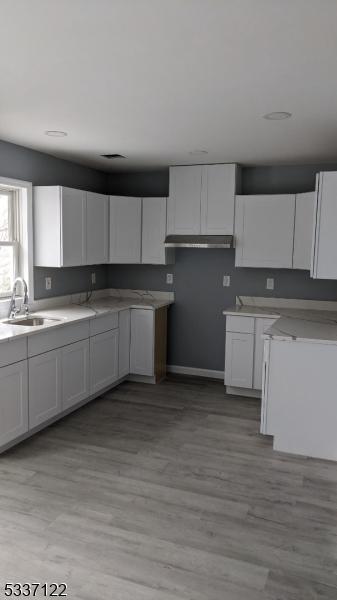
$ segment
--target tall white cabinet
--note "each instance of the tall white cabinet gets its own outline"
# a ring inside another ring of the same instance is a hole
[[[218,235],[233,234],[234,224],[234,207],[236,188],[238,180],[238,170],[236,164],[217,164],[213,165],[202,165],[180,166],[170,168],[170,184],[167,215],[167,233],[179,235]]]
[[[312,249],[311,276],[318,279],[337,279],[337,238],[336,234],[337,228],[337,172],[322,172],[317,175],[316,182],[316,194],[314,214],[314,236]]]

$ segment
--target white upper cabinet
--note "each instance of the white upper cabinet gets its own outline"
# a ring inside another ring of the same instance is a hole
[[[315,196],[315,192],[300,193],[296,195],[296,212],[295,221],[294,242],[293,265],[293,269],[303,269],[310,270],[312,245],[312,244]]]
[[[284,194],[282,195],[244,195],[236,196],[235,235],[236,250],[235,255],[235,265],[241,267],[291,268],[292,268],[295,210],[295,194]]]
[[[233,164],[216,164],[212,165],[199,165],[170,167],[170,191],[168,201],[167,234],[206,235],[212,235],[233,234],[234,222],[234,209],[237,174],[237,166]]]
[[[208,235],[233,235],[234,225],[234,211],[237,173],[237,166],[234,164],[215,164],[213,165],[205,165],[202,169],[201,219],[201,234]]]
[[[87,194],[87,218],[86,227],[87,233],[86,256],[86,264],[103,264],[108,262],[108,241],[109,229],[108,218],[109,200],[106,195],[89,192]]]
[[[116,196],[110,196],[110,248],[109,263],[127,263],[136,264],[141,262],[141,220],[142,202],[141,198],[136,197]]]
[[[170,167],[169,193],[167,219],[167,234],[180,234],[189,235],[200,234],[201,187],[202,175],[203,166],[199,165],[188,166]]]
[[[316,198],[314,212],[314,235],[312,251],[311,275],[313,278],[326,279],[337,279],[337,237],[336,233],[337,229],[337,172],[322,172],[317,175],[316,184]]]
[[[39,186],[34,188],[34,240],[35,266],[57,267],[80,266],[88,264],[99,264],[107,262],[108,234],[108,198],[100,194],[94,194],[80,190],[58,186]]]
[[[174,262],[174,250],[165,248],[164,243],[166,235],[166,217],[167,199],[162,197],[149,197],[142,199],[142,258],[141,262],[147,264],[168,264]]]

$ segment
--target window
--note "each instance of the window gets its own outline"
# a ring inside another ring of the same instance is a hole
[[[18,191],[0,187],[0,297],[2,297],[10,295],[14,278],[18,275],[19,261],[19,230]]]

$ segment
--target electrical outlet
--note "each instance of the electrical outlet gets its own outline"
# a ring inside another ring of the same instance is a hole
[[[170,284],[169,285],[173,284],[173,274],[167,273],[166,276],[166,284]]]
[[[224,275],[223,278],[223,287],[230,287],[230,281],[231,279],[229,275]]]
[[[92,273],[91,274],[91,281],[92,285],[96,284],[96,273],[94,272]]]
[[[46,277],[45,280],[45,289],[47,290],[51,290],[52,286],[52,278],[50,277]]]
[[[267,278],[266,283],[266,289],[270,290],[274,290],[274,278]]]

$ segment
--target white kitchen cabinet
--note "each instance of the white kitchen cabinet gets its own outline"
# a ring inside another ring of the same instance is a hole
[[[149,197],[142,199],[142,258],[141,262],[145,264],[172,264],[174,261],[174,250],[165,248],[164,244],[166,235],[166,219],[167,199],[162,197]]]
[[[30,358],[28,362],[29,370],[29,428],[31,429],[56,416],[62,412],[62,354],[61,349],[58,349]]]
[[[142,199],[137,197],[115,196],[110,196],[110,248],[109,263],[127,263],[136,264],[141,262],[141,221]]]
[[[313,232],[315,192],[296,194],[296,211],[295,222],[294,241],[293,264],[293,269],[301,269],[310,270]]]
[[[131,309],[131,336],[130,359],[130,373],[139,375],[150,376],[154,376],[154,336],[155,330],[154,323],[155,313],[153,310],[141,309]]]
[[[131,310],[127,309],[119,312],[119,352],[118,369],[118,373],[119,377],[123,377],[129,374],[130,370],[130,348],[131,326],[131,316],[130,311]]]
[[[90,395],[89,378],[89,340],[87,339],[62,348],[62,409],[65,410],[75,405],[86,398]]]
[[[90,338],[90,381],[91,393],[95,393],[106,388],[118,380],[118,343],[119,333],[118,329],[105,332]]]
[[[34,242],[35,266],[61,267],[78,266],[86,264],[86,192],[80,190],[58,186],[40,186],[34,188]]]
[[[6,444],[28,431],[28,376],[27,361],[26,360],[4,367],[0,368],[0,447]]]
[[[336,234],[337,228],[337,172],[322,172],[317,175],[316,182],[316,192],[314,215],[314,237],[312,250],[311,277],[321,279],[337,279],[337,238]]]
[[[234,227],[234,212],[235,198],[237,179],[237,165],[233,164],[216,164],[212,165],[203,165],[202,170],[201,216],[201,229],[200,233],[206,235],[233,235]]]
[[[226,332],[226,344],[225,367],[225,385],[231,387],[248,388],[252,388],[253,380],[254,343],[254,334],[242,333]]]
[[[167,234],[186,234],[188,235],[200,234],[201,187],[202,175],[203,166],[199,165],[194,165],[190,166],[170,167],[169,189],[169,193],[167,215]]]
[[[107,263],[108,259],[109,214],[109,201],[108,196],[102,194],[87,192],[87,208],[86,231],[86,265],[97,264],[97,265]]]
[[[253,388],[258,390],[262,390],[262,378],[263,356],[264,341],[262,336],[267,329],[272,326],[277,319],[275,318],[255,318],[255,330],[254,353],[254,363],[253,384]]]
[[[295,194],[284,194],[282,195],[242,195],[236,196],[235,228],[235,265],[239,267],[291,268],[292,267],[295,213]]]

